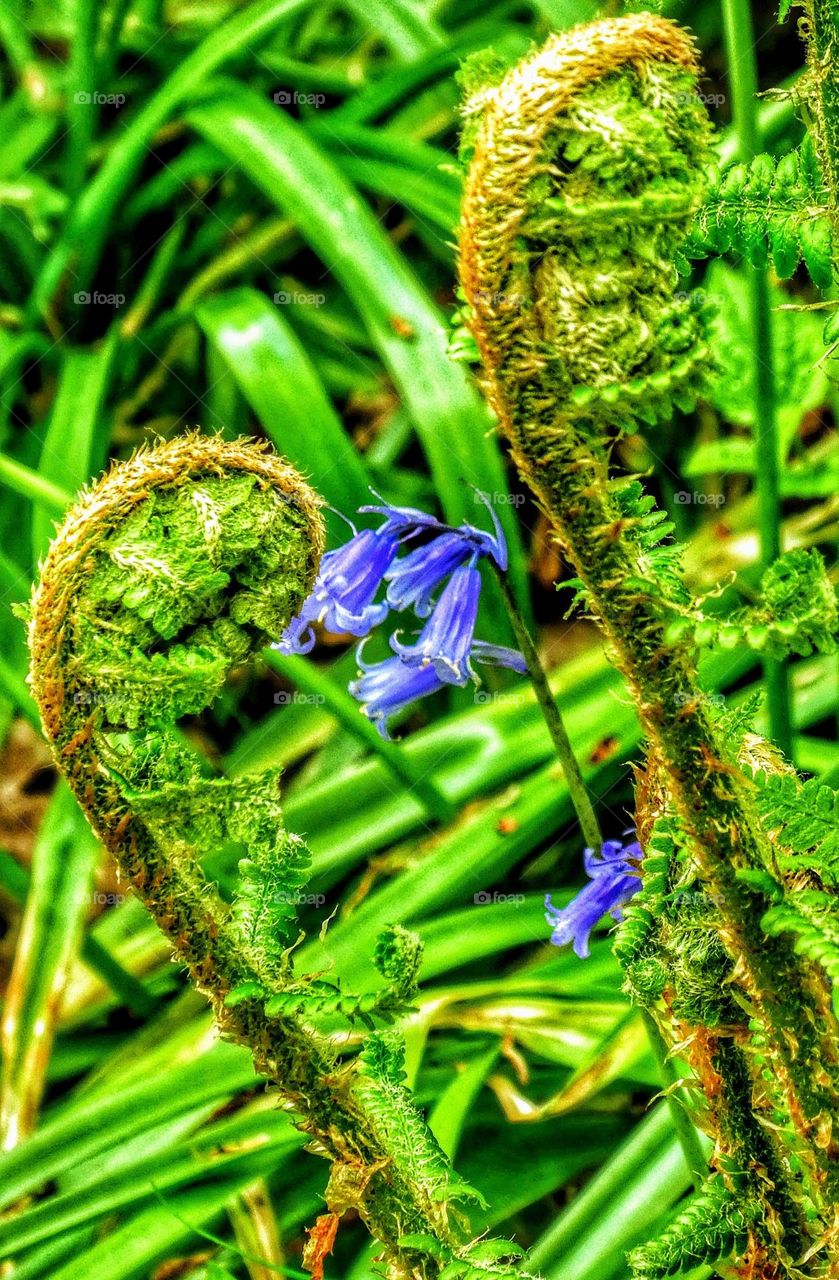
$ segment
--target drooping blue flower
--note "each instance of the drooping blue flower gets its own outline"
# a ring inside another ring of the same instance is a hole
[[[312,623],[322,623],[327,630],[336,633],[349,633],[358,637],[364,637],[388,615],[387,603],[373,604],[374,599],[397,552],[400,540],[398,535],[387,523],[378,530],[362,530],[341,547],[324,555],[313,591],[274,647],[284,653],[309,653],[316,642]]]
[[[472,649],[481,585],[480,573],[473,563],[467,563],[456,569],[445,586],[429,619],[413,644],[404,644],[395,634],[391,640],[391,646],[405,664],[412,667],[431,666],[440,680],[446,683],[464,686],[474,675],[469,661]]]
[[[432,607],[432,597],[441,583],[463,565],[490,556],[503,571],[507,564],[507,548],[497,516],[490,506],[495,533],[487,533],[468,524],[455,528],[418,509],[384,504],[361,507],[361,512],[381,515],[384,521],[377,530],[363,530],[338,549],[324,555],[314,589],[295,618],[291,621],[275,646],[282,653],[309,653],[315,644],[314,622],[322,624],[327,631],[364,637],[386,618],[389,608],[403,609],[412,606],[419,617],[428,617]],[[429,542],[396,562],[399,546],[422,534],[429,535]],[[375,598],[385,579],[388,583],[387,601],[375,604]],[[489,500],[479,493],[478,497],[489,507]]]
[[[433,593],[443,580],[462,565],[477,558],[490,557],[502,571],[506,570],[508,561],[507,547],[503,532],[495,512],[484,495],[477,495],[488,507],[494,524],[494,535],[465,524],[458,527],[439,525],[439,533],[430,541],[394,563],[385,576],[389,584],[387,592],[388,603],[398,611],[412,606],[418,617],[427,617],[430,611]],[[377,508],[384,514],[388,508]]]
[[[361,702],[363,714],[373,721],[382,737],[388,739],[387,721],[389,717],[399,712],[415,701],[439,691],[444,685],[431,664],[419,667],[409,665],[396,656],[377,663],[369,664],[364,662],[359,648],[357,662],[362,673],[359,679],[348,684],[349,692]]]
[[[419,618],[426,618],[431,611],[433,595],[444,579],[475,555],[476,546],[457,529],[440,533],[431,541],[414,549],[401,559],[396,560],[384,575],[388,585],[386,598],[390,606],[398,612],[411,607]]]
[[[639,842],[635,841],[625,845],[615,839],[603,843],[599,856],[587,848],[584,853],[584,866],[590,881],[562,910],[553,906],[550,894],[545,897],[546,919],[553,929],[551,941],[558,946],[572,941],[575,953],[581,958],[589,957],[589,937],[593,928],[608,911],[616,919],[621,919],[621,907],[642,887],[637,866],[643,856]]]
[[[447,682],[441,679],[433,663],[412,665],[397,656],[372,664],[364,663],[359,645],[357,659],[362,675],[349,685],[349,691],[361,702],[363,714],[376,723],[377,728],[382,737],[388,738],[387,720],[417,700],[442,690]],[[523,656],[513,649],[473,640],[470,657],[479,662],[506,667],[521,672],[526,671]]]

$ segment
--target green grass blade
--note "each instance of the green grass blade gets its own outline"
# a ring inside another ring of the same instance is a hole
[[[198,323],[226,363],[238,387],[277,450],[307,475],[324,499],[351,520],[357,508],[371,500],[370,481],[361,458],[348,437],[301,342],[282,313],[282,304],[272,304],[262,293],[244,288],[214,296],[198,305],[195,313]],[[331,533],[336,541],[346,540],[347,525],[333,516]]]
[[[424,449],[446,516],[453,523],[480,520],[481,510],[469,486],[493,495],[507,494],[507,484],[497,440],[487,433],[490,423],[487,410],[461,368],[446,357],[446,335],[441,317],[407,264],[341,171],[300,125],[255,94],[231,83],[224,95],[190,109],[186,119],[235,163],[296,225],[353,302],[407,406]],[[497,509],[510,545],[511,573],[520,604],[528,599],[521,533],[512,505],[501,501]]]
[[[59,783],[41,824],[33,854],[33,874],[4,1005],[2,1027],[3,1074],[0,1089],[0,1135],[4,1149],[15,1147],[34,1127],[68,971],[79,949],[85,917],[89,906],[93,872],[101,851],[66,784]]]

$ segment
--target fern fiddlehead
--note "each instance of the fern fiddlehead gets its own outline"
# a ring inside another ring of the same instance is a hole
[[[189,434],[117,464],[76,502],[48,551],[32,601],[29,622],[32,685],[55,759],[92,825],[171,943],[175,955],[209,999],[222,1034],[243,1044],[323,1155],[333,1161],[327,1203],[338,1216],[351,1206],[383,1244],[393,1277],[435,1277],[457,1260],[464,1237],[446,1202],[464,1193],[406,1090],[389,1085],[392,1070],[386,1064],[378,1088],[374,1053],[361,1064],[339,1061],[316,1019],[321,1014],[388,1020],[410,1002],[421,955],[418,938],[395,927],[381,937],[374,959],[387,987],[355,997],[325,983],[293,977],[290,950],[296,935],[296,904],[309,872],[309,855],[301,840],[283,829],[276,771],[234,781],[207,777],[179,734],[178,720],[210,706],[230,670],[281,633],[311,589],[324,542],[317,498],[299,476],[266,447]],[[230,906],[202,870],[200,855],[228,841],[245,849],[239,894]],[[516,1276],[524,1273],[501,1267],[489,1274]]]
[[[833,1126],[839,1100],[839,1030],[832,1015],[824,1017],[825,972],[796,951],[780,929],[770,936],[759,923],[772,904],[773,849],[754,802],[752,785],[723,741],[695,679],[695,653],[689,637],[673,643],[667,621],[687,603],[672,555],[657,543],[651,501],[609,477],[608,435],[689,402],[700,387],[706,357],[701,310],[678,292],[674,264],[704,193],[709,129],[695,91],[696,64],[692,42],[677,26],[648,14],[597,23],[552,39],[483,94],[466,185],[460,240],[461,280],[487,392],[520,470],[536,494],[579,577],[585,597],[632,692],[667,792],[667,804],[714,920],[730,1008],[712,1035],[700,1025],[695,998],[691,1034],[699,1078],[707,1088],[720,1172],[744,1174],[763,1211],[758,1227],[742,1222],[756,1264],[777,1276],[811,1248],[823,1264],[839,1182]],[[643,951],[653,907],[641,897],[633,904],[636,949]],[[667,975],[653,968],[636,973],[636,982],[654,984]],[[784,1122],[761,1125],[766,1109],[782,1113]]]

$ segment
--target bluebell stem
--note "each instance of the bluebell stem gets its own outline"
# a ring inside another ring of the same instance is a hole
[[[581,959],[589,956],[589,938],[592,930],[605,914],[610,913],[618,921],[621,917],[621,908],[641,887],[639,867],[643,856],[640,845],[636,840],[626,845],[616,840],[604,841],[599,856],[590,847],[584,850],[584,866],[590,881],[562,910],[553,906],[550,895],[545,896],[546,918],[553,928],[551,940],[555,945],[564,945],[571,941],[575,952]]]

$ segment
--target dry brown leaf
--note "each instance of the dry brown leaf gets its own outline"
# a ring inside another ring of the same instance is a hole
[[[323,1280],[324,1276],[323,1266],[325,1257],[332,1252],[339,1224],[339,1216],[334,1213],[319,1215],[313,1227],[307,1229],[308,1239],[303,1249],[302,1264],[311,1274],[314,1280]]]

